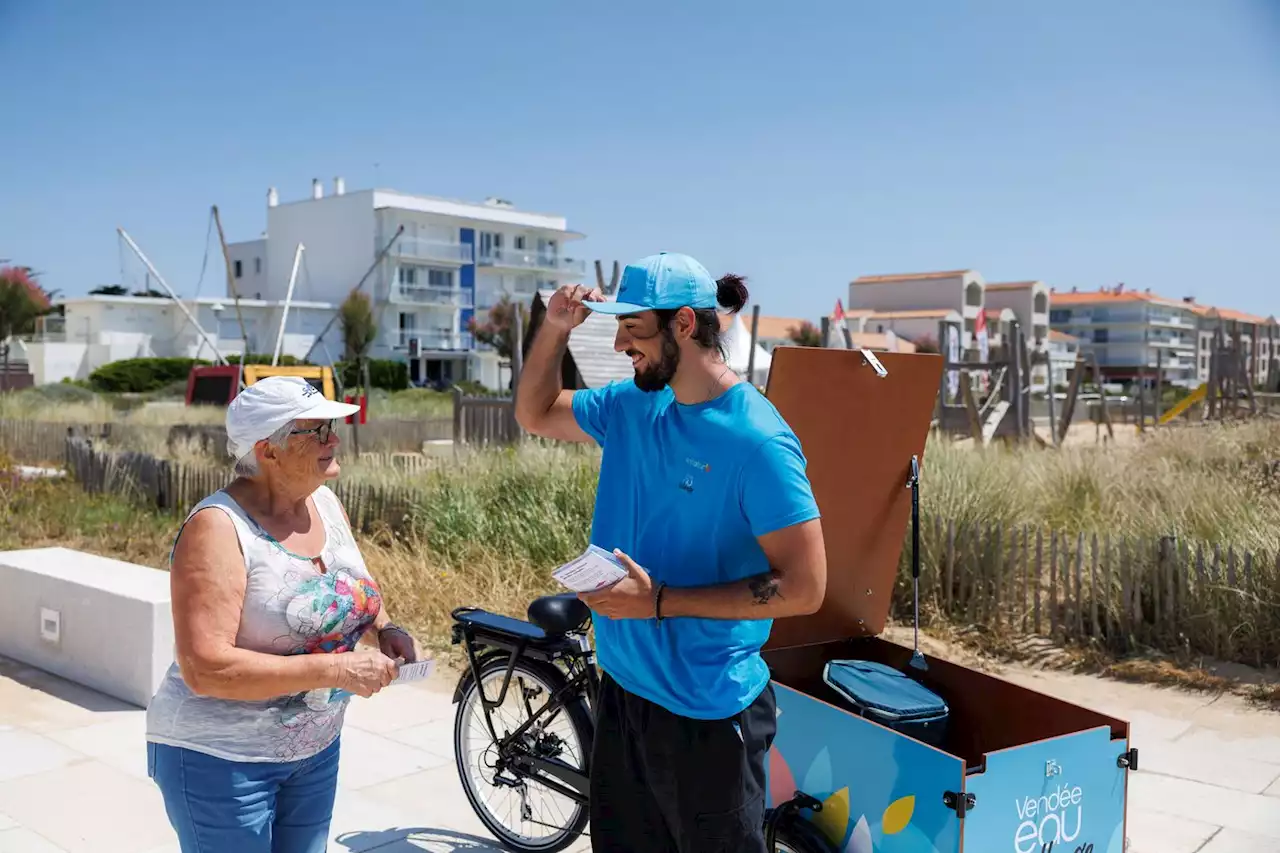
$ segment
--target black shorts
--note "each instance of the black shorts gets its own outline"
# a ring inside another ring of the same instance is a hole
[[[606,674],[599,693],[590,775],[590,830],[593,853],[720,853],[764,853],[765,761],[776,731],[776,704],[771,684],[749,707],[734,717],[720,720],[700,720],[682,717],[624,690]]]

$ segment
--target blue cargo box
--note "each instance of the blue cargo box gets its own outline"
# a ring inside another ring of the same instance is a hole
[[[822,802],[821,810],[803,813],[838,852],[847,853],[1124,853],[1128,773],[1138,769],[1126,722],[942,659],[927,658],[924,671],[911,665],[913,649],[881,639],[911,515],[911,457],[922,458],[944,363],[937,355],[877,353],[878,361],[857,351],[784,347],[774,351],[767,395],[799,436],[823,519],[828,575],[825,601],[817,614],[775,621],[765,653],[777,695],[778,729],[768,760],[768,801],[772,808],[801,791]],[[830,662],[869,662],[865,669],[906,673],[926,694],[935,694],[946,707],[944,731],[915,728],[867,711],[874,698],[858,704],[826,680]]]

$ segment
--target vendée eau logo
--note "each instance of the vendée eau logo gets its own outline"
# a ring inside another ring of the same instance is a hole
[[[1014,800],[1019,822],[1013,840],[1014,853],[1093,853],[1093,843],[1083,843],[1074,848],[1067,846],[1077,841],[1083,824],[1083,792],[1080,787],[1063,784],[1047,794],[1037,797],[1028,796]]]

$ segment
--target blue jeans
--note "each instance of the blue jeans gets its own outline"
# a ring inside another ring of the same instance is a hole
[[[149,774],[161,790],[168,818],[176,831],[183,853],[326,853],[339,761],[339,741],[335,742],[312,758],[291,762],[236,762],[177,747],[147,742]]]

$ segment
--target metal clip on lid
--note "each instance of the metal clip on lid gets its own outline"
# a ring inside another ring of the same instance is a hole
[[[863,348],[860,351],[868,365],[872,367],[876,372],[880,379],[887,377],[887,371],[879,360],[871,350]]]

